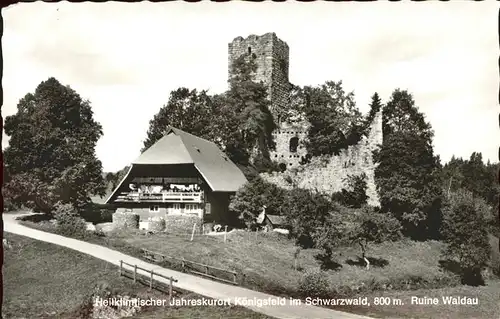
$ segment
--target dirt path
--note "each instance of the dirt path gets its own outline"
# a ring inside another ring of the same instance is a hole
[[[106,261],[115,265],[119,265],[119,260],[148,269],[154,269],[156,273],[176,278],[179,282],[175,284],[176,287],[202,295],[211,298],[218,299],[231,300],[231,303],[235,303],[237,298],[248,299],[258,299],[262,300],[270,298],[275,299],[279,297],[235,286],[224,284],[192,275],[164,268],[158,266],[105,247],[66,237],[29,228],[19,224],[16,219],[21,215],[7,214],[3,214],[4,226],[4,231],[59,245],[81,252]],[[252,305],[245,306],[247,308],[260,313],[277,318],[290,319],[294,318],[329,319],[369,319],[371,318],[362,316],[304,304],[298,305],[292,305],[288,300],[285,306],[264,306],[260,307]],[[138,270],[140,274],[147,275],[148,273]],[[166,283],[168,281],[160,278],[158,278]]]

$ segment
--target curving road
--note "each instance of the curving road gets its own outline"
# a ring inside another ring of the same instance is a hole
[[[179,281],[173,286],[211,298],[229,300],[234,304],[237,298],[250,299],[259,299],[278,298],[278,297],[244,288],[221,283],[184,273],[164,268],[158,266],[105,247],[66,237],[33,229],[19,224],[16,219],[20,214],[2,214],[4,223],[4,231],[59,245],[75,250],[106,261],[115,265],[119,265],[119,260],[148,269],[154,269],[156,273],[175,278]],[[260,307],[249,305],[244,307],[252,310],[272,317],[286,319],[303,318],[320,319],[372,319],[367,317],[304,304],[298,305],[292,305],[288,300],[285,306],[264,306]],[[137,272],[144,275],[149,275],[146,272],[139,270]],[[168,283],[166,279],[158,278],[158,280]]]

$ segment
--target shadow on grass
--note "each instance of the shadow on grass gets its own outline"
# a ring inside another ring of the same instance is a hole
[[[321,270],[334,270],[336,271],[341,269],[342,265],[334,260],[333,261],[332,257],[327,254],[318,254],[313,257],[320,263],[320,266]]]
[[[389,264],[389,261],[383,258],[367,257],[371,267],[383,268]],[[366,263],[364,259],[360,257],[357,257],[357,259],[350,259],[346,260],[346,264],[353,266],[366,267]]]
[[[440,260],[439,263],[441,269],[451,272],[461,277],[461,282],[463,285],[476,286],[484,286],[485,282],[483,277],[479,268],[469,269],[465,269],[461,267],[460,263],[452,260]]]
[[[27,221],[37,223],[41,222],[45,222],[49,221],[53,219],[53,216],[48,214],[31,214],[33,215],[29,215],[18,217],[17,220],[22,221]]]

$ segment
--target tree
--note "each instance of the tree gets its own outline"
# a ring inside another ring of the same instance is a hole
[[[274,111],[277,116],[277,121],[280,123],[287,123],[292,125],[297,124],[301,124],[305,123],[306,119],[305,113],[306,99],[306,93],[305,88],[296,85],[290,84],[289,105],[285,108],[280,108]]]
[[[388,240],[393,241],[401,238],[401,225],[398,220],[388,214],[376,212],[373,208],[365,206],[361,210],[356,222],[355,221],[356,227],[353,228],[349,236],[352,241],[360,246],[362,255],[360,256],[366,263],[368,269],[370,264],[366,256],[369,243],[381,243]]]
[[[353,208],[359,208],[366,204],[368,197],[366,193],[367,189],[367,183],[366,181],[367,177],[365,173],[360,174],[362,175],[350,175],[345,179],[346,184],[346,188],[344,188],[339,192],[332,194],[332,200],[337,201],[341,204]]]
[[[457,262],[460,267],[463,283],[476,285],[482,283],[481,270],[485,267],[490,255],[490,249],[486,221],[480,209],[482,205],[478,205],[472,193],[462,189],[451,194],[444,207],[443,231],[443,235],[446,246],[442,254],[446,260]]]
[[[451,193],[463,187],[464,187],[464,177],[462,173],[463,169],[464,161],[462,158],[457,158],[453,156],[452,157],[449,162],[444,165],[442,171],[442,178],[446,192],[447,197]]]
[[[334,254],[337,248],[343,241],[345,235],[343,227],[342,220],[337,212],[330,211],[325,217],[322,224],[317,225],[311,235],[315,247],[321,250],[315,257],[321,264],[322,270],[336,269],[342,266],[334,260]]]
[[[489,207],[487,214],[490,216],[488,221],[492,225],[498,224],[491,213],[498,210],[498,195],[500,190],[500,186],[497,181],[498,171],[498,164],[491,164],[488,160],[487,164],[483,162],[481,153],[473,152],[468,160],[452,157],[449,162],[444,165],[442,171],[443,181],[447,194],[454,192],[460,189],[465,189],[473,193],[477,197],[483,199]]]
[[[276,126],[274,119],[269,109],[270,103],[267,90],[264,84],[253,80],[253,75],[256,70],[257,66],[252,55],[243,55],[234,61],[230,67],[229,89],[225,95],[225,103],[221,115],[216,122],[223,122],[226,124],[221,126],[229,126],[226,130],[230,134],[227,134],[225,144],[230,152],[230,157],[233,157],[235,161],[242,164],[246,163],[254,150],[257,152],[256,156],[269,159],[269,150],[274,149],[275,145],[273,140],[272,133]],[[243,152],[236,150],[241,148]]]
[[[53,77],[39,84],[34,93],[29,93],[17,104],[17,113],[5,119],[5,133],[10,137],[9,146],[4,150],[5,168],[8,179],[5,184],[4,189],[14,202],[42,212],[51,212],[56,202],[69,203],[78,208],[90,202],[90,194],[104,195],[105,189],[102,173],[102,165],[95,155],[95,146],[102,134],[102,127],[93,118],[93,113],[89,101],[84,101],[72,88],[63,85]]]
[[[261,212],[263,207],[266,206],[266,214],[277,215],[282,215],[286,193],[285,191],[274,184],[264,181],[261,177],[257,177],[248,182],[240,189],[237,192],[230,202],[229,209],[239,215],[240,220],[244,222],[249,230],[251,228],[256,224],[256,219]]]
[[[362,116],[355,104],[353,92],[346,93],[342,87],[342,82],[327,81],[326,83],[318,87],[305,87],[303,91],[305,104],[304,108],[305,112],[306,118],[310,124],[306,145],[308,152],[314,156],[336,154],[342,149],[355,142],[351,135],[356,135],[362,123]]]
[[[190,90],[186,88],[178,88],[170,93],[170,96],[167,104],[163,106],[150,122],[146,138],[142,152],[157,142],[165,133],[168,126],[172,126],[197,136],[214,141],[214,132],[211,127],[211,123],[214,106],[210,97],[205,91]]]
[[[375,170],[375,179],[378,191],[380,195],[382,212],[392,214],[402,223],[404,234],[415,239],[435,238],[439,237],[439,230],[441,219],[441,202],[442,186],[439,157],[433,155],[432,139],[433,134],[430,124],[425,121],[423,114],[418,111],[412,96],[408,92],[397,89],[393,93],[390,100],[382,110],[384,139],[381,148],[374,153],[374,158],[378,165]]]
[[[316,245],[315,234],[327,221],[333,208],[329,199],[322,194],[299,188],[294,188],[287,192],[287,196],[284,204],[283,211],[288,223],[291,227],[290,235],[295,238],[298,245],[305,248],[313,247]]]

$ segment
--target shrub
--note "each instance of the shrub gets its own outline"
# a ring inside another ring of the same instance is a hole
[[[262,178],[258,177],[246,183],[235,195],[231,200],[229,208],[232,211],[238,214],[240,219],[245,223],[248,228],[252,228],[256,223],[256,219],[261,212],[264,205],[266,206],[266,213],[268,214],[281,215],[284,201],[285,199],[285,191],[274,184],[264,181]]]
[[[55,217],[57,221],[57,233],[64,236],[72,237],[81,238],[85,237],[87,233],[85,219],[81,218],[76,209],[73,205],[69,204],[65,204],[57,203],[55,209]]]
[[[486,266],[490,256],[490,247],[488,239],[487,226],[483,213],[479,209],[477,202],[470,192],[463,190],[459,190],[453,193],[447,201],[443,210],[444,214],[443,226],[442,231],[446,247],[443,252],[443,257],[450,262],[458,262],[462,279],[465,284],[477,285],[484,283],[481,274],[482,269]]]
[[[360,212],[355,226],[352,230],[350,236],[354,242],[360,245],[363,259],[365,260],[367,248],[369,243],[381,243],[385,241],[394,241],[401,238],[401,223],[391,215],[387,213],[380,213],[369,207],[365,207]]]
[[[337,201],[343,205],[353,208],[359,208],[367,203],[368,196],[366,195],[367,185],[366,179],[367,177],[365,173],[359,175],[350,175],[345,179],[346,187],[339,192],[334,193],[332,196],[332,200]]]
[[[290,235],[295,239],[298,245],[304,248],[310,248],[315,246],[314,235],[317,229],[322,227],[324,225],[332,210],[332,204],[328,198],[321,194],[304,189],[297,188],[291,190],[287,193],[284,210],[288,222],[291,227]]]
[[[269,159],[261,156],[257,156],[255,159],[253,164],[256,170],[260,173],[269,173],[282,171],[281,170],[278,162]]]
[[[320,298],[325,297],[329,294],[330,288],[328,280],[328,277],[325,272],[318,270],[306,272],[299,280],[299,286],[298,290],[302,297],[316,297]]]
[[[316,228],[312,236],[316,247],[322,251],[314,257],[320,262],[322,270],[337,269],[341,268],[340,264],[333,259],[336,249],[342,242],[344,236],[342,224],[339,214],[334,213],[330,213],[323,224]]]

